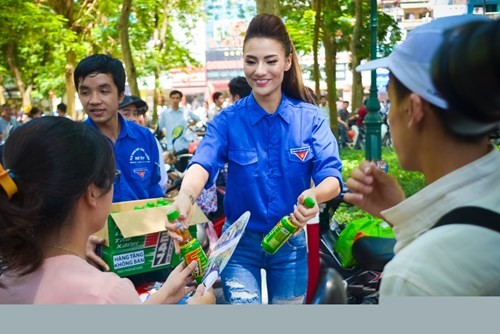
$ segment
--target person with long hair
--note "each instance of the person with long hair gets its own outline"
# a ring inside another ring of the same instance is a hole
[[[244,73],[253,93],[226,108],[209,123],[206,135],[200,144],[183,179],[179,194],[173,204],[181,214],[181,219],[189,224],[192,213],[192,205],[204,187],[209,187],[215,182],[219,169],[228,163],[226,190],[224,201],[226,220],[223,232],[247,210],[251,214],[246,230],[221,276],[225,300],[232,304],[262,304],[261,269],[266,271],[268,304],[300,304],[305,302],[307,282],[307,252],[304,225],[319,212],[318,204],[339,195],[342,187],[341,168],[337,143],[323,115],[303,83],[295,49],[284,24],[279,17],[262,13],[252,19],[246,33],[243,50]],[[290,215],[292,222],[301,229],[273,255],[266,253],[261,245],[264,236],[286,215]],[[305,197],[311,197],[317,204],[312,208],[307,208],[304,204]],[[167,221],[166,228],[175,236],[175,226]]]
[[[120,277],[114,273],[101,271],[86,261],[85,254],[88,237],[103,228],[111,207],[114,184],[117,176],[113,149],[107,138],[94,128],[66,118],[49,116],[33,120],[13,131],[5,143],[4,154],[5,171],[0,164],[0,257],[0,304],[140,304],[141,300],[130,279]],[[148,304],[177,303],[185,296],[187,284],[192,282],[193,265],[186,266],[182,262],[172,273],[162,287],[147,300]],[[205,294],[201,284],[189,303],[215,303],[215,298],[211,289]]]
[[[436,19],[411,31],[406,39],[387,57],[369,62],[358,67],[358,72],[382,67],[390,70],[388,92],[391,103],[388,118],[396,152],[402,169],[423,173],[427,186],[407,199],[395,177],[378,170],[373,164],[364,160],[345,183],[352,192],[345,195],[345,199],[373,215],[384,219],[393,226],[396,238],[395,257],[384,267],[380,289],[381,302],[388,296],[471,296],[500,295],[500,152],[491,142],[488,136],[500,128],[500,22],[475,15],[460,15]]]

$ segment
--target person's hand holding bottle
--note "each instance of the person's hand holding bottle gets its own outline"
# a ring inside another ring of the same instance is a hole
[[[180,215],[175,221],[171,222],[167,219],[165,219],[165,227],[168,231],[169,235],[173,238],[175,247],[175,251],[178,255],[180,249],[179,248],[179,242],[182,241],[182,237],[178,233],[178,229],[181,227],[177,224],[183,224],[187,228],[190,223],[192,214],[193,202],[190,197],[186,193],[181,190],[178,194],[174,201],[169,209],[169,212],[176,210],[178,211]]]
[[[319,211],[319,206],[318,206],[314,191],[307,189],[299,196],[297,200],[297,204],[294,209],[293,213],[290,214],[290,219],[294,225],[300,228],[304,228],[309,220],[315,217]],[[314,206],[311,208],[305,205],[304,200],[308,197],[313,200]]]
[[[175,252],[179,253],[180,249],[179,246],[179,242],[182,241],[182,237],[176,231],[181,227],[177,224],[183,224],[185,228],[188,228],[190,223],[193,212],[193,207],[199,194],[200,194],[208,179],[208,172],[199,165],[196,164],[189,167],[183,177],[181,188],[169,211],[177,210],[180,216],[173,222],[169,222],[165,216],[165,227],[168,231],[169,235],[175,240]]]

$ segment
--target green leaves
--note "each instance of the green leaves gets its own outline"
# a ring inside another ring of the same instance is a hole
[[[15,63],[18,68],[25,85],[34,84],[32,96],[45,97],[51,89],[58,96],[62,96],[66,93],[65,73],[67,65],[66,56],[69,50],[75,52],[77,61],[92,53],[109,53],[116,57],[123,59],[121,46],[118,33],[118,25],[122,0],[1,0],[0,5],[0,21],[2,25],[0,32],[0,67],[4,76],[4,82],[13,82],[13,75],[6,57],[6,48],[9,44],[14,46]],[[178,42],[180,36],[175,36],[170,26],[173,20],[187,31],[193,31],[197,20],[203,17],[202,0],[133,0],[129,22],[130,45],[133,57],[136,62],[138,75],[150,75],[159,66],[162,71],[187,65],[198,65],[196,60],[191,57],[189,50]],[[152,41],[164,22],[168,23],[162,50],[155,47]],[[192,35],[185,39],[187,44],[194,39]]]

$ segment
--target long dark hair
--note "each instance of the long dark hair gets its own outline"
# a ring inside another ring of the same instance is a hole
[[[304,85],[302,78],[301,70],[299,66],[296,52],[293,44],[285,26],[281,19],[277,16],[269,14],[259,14],[252,19],[247,29],[244,41],[245,46],[247,41],[253,38],[269,38],[278,41],[282,46],[285,52],[285,56],[292,55],[291,64],[291,68],[284,73],[284,78],[282,84],[282,89],[285,94],[290,97],[314,104],[316,102]]]
[[[48,116],[33,120],[15,129],[6,141],[4,149],[4,167],[13,173],[13,179],[18,189],[17,193],[9,200],[5,192],[0,187],[0,263],[10,271],[14,271],[21,275],[34,271],[42,264],[44,241],[68,222],[78,200],[86,190],[90,184],[95,184],[104,194],[111,191],[115,174],[115,163],[113,151],[110,143],[104,136],[92,127],[61,117]]]

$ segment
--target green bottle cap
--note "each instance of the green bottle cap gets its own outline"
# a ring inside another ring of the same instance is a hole
[[[308,208],[313,208],[315,205],[315,201],[310,197],[306,197],[304,200],[304,205]]]
[[[178,218],[180,215],[178,211],[174,209],[174,210],[168,213],[167,215],[167,219],[170,221],[172,221]]]
[[[153,202],[147,202],[146,207],[151,208],[151,207],[155,207],[155,203]]]

